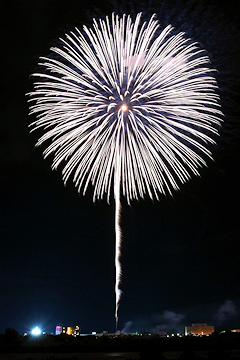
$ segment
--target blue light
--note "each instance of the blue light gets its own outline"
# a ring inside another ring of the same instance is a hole
[[[31,332],[33,336],[34,335],[37,336],[35,335],[40,335],[41,333],[41,331],[38,327],[37,325]]]

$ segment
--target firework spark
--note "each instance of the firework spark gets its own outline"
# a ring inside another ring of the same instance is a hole
[[[63,46],[50,48],[55,56],[42,57],[40,64],[44,70],[33,74],[38,80],[34,85],[34,91],[30,93],[31,99],[34,103],[30,109],[30,114],[37,114],[37,120],[31,124],[33,129],[44,128],[46,133],[38,140],[37,146],[48,140],[53,140],[44,152],[44,157],[54,153],[52,169],[57,169],[60,163],[66,162],[62,174],[65,183],[73,173],[73,180],[77,188],[85,194],[88,187],[91,183],[94,189],[93,200],[102,199],[106,192],[109,203],[112,183],[116,207],[115,211],[116,253],[115,261],[116,271],[116,307],[115,316],[117,325],[120,294],[119,284],[121,276],[120,253],[121,238],[120,221],[120,198],[121,192],[129,204],[132,199],[143,198],[145,194],[157,200],[160,193],[170,193],[179,188],[179,184],[188,180],[192,174],[199,175],[198,168],[206,165],[206,157],[212,158],[207,145],[213,144],[221,121],[221,113],[218,102],[218,95],[214,92],[217,86],[209,65],[209,58],[189,39],[185,38],[183,33],[171,36],[171,25],[160,31],[158,22],[153,15],[148,23],[141,24],[141,14],[137,15],[134,24],[129,16],[118,17],[112,14],[112,23],[106,16],[106,21],[93,21],[93,30],[83,26],[83,34],[77,29],[61,40]]]

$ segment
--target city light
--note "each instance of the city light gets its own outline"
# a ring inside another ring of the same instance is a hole
[[[32,335],[40,335],[41,334],[41,330],[37,327],[39,326],[37,326],[31,331]]]

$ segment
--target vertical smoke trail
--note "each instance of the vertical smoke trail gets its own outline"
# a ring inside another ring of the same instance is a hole
[[[116,163],[116,169],[114,182],[114,186],[115,208],[115,298],[116,296],[115,313],[116,329],[117,331],[118,321],[118,313],[119,303],[121,295],[121,291],[119,287],[119,286],[121,279],[121,265],[120,261],[121,249],[121,238],[120,217],[121,213],[120,192],[120,157],[118,153],[116,157],[117,158]]]

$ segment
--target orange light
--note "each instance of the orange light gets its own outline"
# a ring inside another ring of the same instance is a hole
[[[121,106],[121,110],[125,112],[125,110],[126,112],[128,108],[126,104],[124,104]]]

